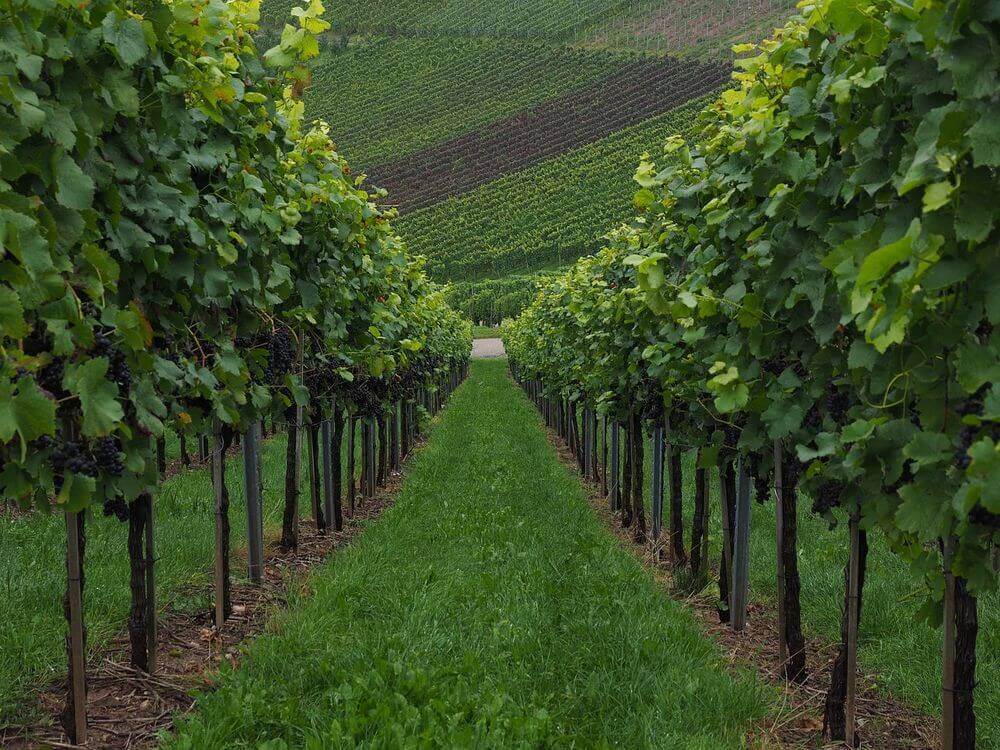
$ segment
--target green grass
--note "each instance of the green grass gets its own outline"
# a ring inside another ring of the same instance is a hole
[[[359,171],[396,160],[410,153],[472,131],[603,78],[618,70],[632,56],[595,50],[584,50],[509,39],[425,37],[409,38],[382,37],[349,47],[343,52],[327,51],[313,67],[312,80],[305,99],[309,116],[328,120],[334,139]]]
[[[34,712],[33,689],[65,676],[63,597],[65,590],[65,524],[61,515],[34,515],[14,517],[0,510],[0,621],[4,624],[0,631],[0,724],[20,721]],[[165,482],[154,497],[157,594],[159,608],[186,611],[210,607],[209,589],[214,551],[214,507],[210,475],[207,466],[182,471]],[[99,508],[87,520],[85,615],[91,653],[101,648],[126,627],[130,597],[127,551],[127,525],[103,516]],[[264,443],[262,453],[263,499],[266,533],[280,529],[284,494],[285,438],[283,432]],[[246,511],[241,458],[227,461],[227,480],[231,498],[232,545],[235,551],[246,545]],[[303,493],[300,497],[303,524],[309,516],[309,499],[306,482],[307,452],[303,450]],[[243,562],[233,562],[233,577],[245,576]],[[168,442],[168,455],[176,455],[176,436]],[[198,449],[194,441],[189,441],[193,457]]]
[[[489,326],[475,325],[473,327],[473,338],[494,338],[498,336],[498,329]]]
[[[705,639],[685,608],[664,595],[632,555],[602,528],[587,504],[578,481],[561,466],[543,436],[537,414],[506,377],[504,361],[473,362],[471,377],[454,395],[403,486],[398,503],[350,547],[311,575],[314,595],[275,620],[270,633],[253,642],[240,668],[225,674],[217,691],[204,695],[167,748],[402,747],[590,747],[739,748],[749,724],[767,711],[771,694],[750,677],[725,672],[715,646]]]
[[[427,256],[429,273],[436,278],[463,282],[502,277],[560,266],[599,248],[602,234],[636,215],[631,199],[638,188],[631,179],[643,152],[658,154],[668,136],[689,129],[703,106],[712,97],[703,97],[649,120],[525,170],[505,176],[464,195],[403,216],[394,224],[413,252]]]
[[[860,632],[859,667],[877,678],[878,687],[929,715],[940,715],[941,655],[941,631],[917,620],[917,611],[923,601],[916,580],[897,556],[890,551],[881,533],[869,533],[870,549]],[[807,638],[823,643],[839,641],[844,582],[843,573],[849,549],[846,526],[830,531],[827,522],[810,511],[811,499],[801,498],[798,516],[799,559],[803,628]],[[975,695],[979,743],[983,747],[1000,747],[1000,597],[993,595],[979,601],[978,684]],[[750,558],[750,592],[753,599],[772,603],[776,601],[775,525],[774,502],[759,504],[753,501]],[[710,543],[712,565],[717,567],[721,549],[721,525],[717,475],[712,477]],[[694,452],[688,452],[683,456],[686,545],[690,545],[691,516],[694,500]],[[647,439],[644,467],[647,513],[651,513],[651,441]]]

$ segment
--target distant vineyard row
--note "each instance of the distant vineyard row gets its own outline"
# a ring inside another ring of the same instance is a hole
[[[554,271],[540,271],[526,274],[513,274],[500,279],[486,279],[481,281],[461,282],[448,286],[445,297],[449,304],[470,320],[490,324],[497,324],[507,318],[514,318],[530,303],[541,283],[553,275]]]
[[[717,89],[729,79],[730,67],[722,63],[707,64],[668,58],[650,58],[631,62],[600,81],[441,144],[418,152],[393,163],[373,168],[370,173],[375,183],[389,190],[389,201],[403,212],[435,204],[448,197],[462,194],[512,172],[520,170],[668,111],[692,99]]]
[[[499,3],[486,0],[410,0],[373,4],[364,0],[345,0],[330,7],[325,15],[337,34],[390,34],[398,36],[436,35],[534,39],[596,47],[700,57],[729,57],[731,43],[757,37],[768,31],[795,5],[794,0],[692,0],[683,4],[670,0],[554,0]],[[293,0],[267,0],[262,10],[262,25],[272,33],[281,28],[293,4]]]
[[[635,56],[495,39],[386,38],[325,55],[312,71],[312,83],[305,96],[309,116],[327,119],[345,154],[356,164],[366,168],[391,162],[465,134],[601,80],[624,67]]]
[[[600,243],[600,235],[608,228],[634,214],[629,187],[635,162],[652,144],[661,143],[668,134],[688,131],[708,97],[704,97],[529,169],[506,176],[469,193],[402,217],[395,225],[414,252],[428,256],[428,271],[434,278],[469,281],[526,273],[542,268],[556,268],[594,250]]]

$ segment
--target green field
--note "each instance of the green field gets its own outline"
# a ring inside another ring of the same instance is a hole
[[[560,464],[542,432],[537,414],[507,377],[503,360],[473,363],[470,380],[455,393],[404,484],[398,502],[354,544],[311,575],[314,596],[284,614],[251,647],[241,668],[223,674],[218,691],[201,696],[197,711],[183,721],[167,748],[334,747],[655,747],[711,750],[740,747],[751,722],[767,713],[773,694],[747,675],[732,675],[722,667],[716,647],[700,634],[692,615],[665,593],[593,515],[578,480]]]
[[[709,96],[533,167],[504,177],[464,195],[406,215],[396,222],[398,229],[413,251],[428,257],[428,271],[437,279],[467,281],[495,278],[558,267],[599,248],[603,233],[634,216],[632,197],[637,188],[632,177],[643,152],[657,153],[668,136],[688,129]]]

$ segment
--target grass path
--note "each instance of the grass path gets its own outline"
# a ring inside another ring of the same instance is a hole
[[[411,468],[396,505],[347,550],[335,556],[311,576],[312,594],[275,619],[270,633],[253,642],[241,667],[222,676],[218,691],[205,695],[166,746],[176,748],[463,747],[653,747],[699,749],[739,747],[749,724],[768,710],[770,692],[749,676],[728,674],[688,613],[659,590],[635,559],[602,527],[586,503],[579,481],[559,464],[529,403],[506,377],[504,361],[477,361]]]

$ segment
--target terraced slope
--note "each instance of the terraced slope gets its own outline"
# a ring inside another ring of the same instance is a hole
[[[696,100],[635,126],[617,132],[598,141],[490,183],[464,195],[406,215],[397,221],[397,228],[413,250],[428,257],[429,272],[438,279],[472,281],[557,267],[599,247],[602,233],[634,214],[631,201],[636,188],[631,178],[641,155],[647,151],[656,154],[667,137],[690,126],[705,100]]]
[[[547,0],[543,2],[480,0],[394,0],[390,2],[372,2],[368,0],[341,0],[327,3],[326,19],[331,22],[336,30],[352,33],[365,32],[388,32],[396,34],[433,31],[438,33],[519,37],[544,36],[563,38],[573,35],[606,19],[629,11],[635,0]],[[264,5],[262,16],[264,24],[272,26],[283,21],[297,4],[296,0],[272,0]]]
[[[635,55],[569,48],[516,40],[447,38],[441,37],[399,38],[382,37],[338,52],[326,52],[314,67],[311,85],[306,94],[308,114],[328,120],[344,152],[359,170],[372,171],[372,167],[398,161],[415,152],[486,128],[495,133],[495,124],[608,78],[634,60]]]
[[[729,76],[732,43],[760,39],[788,13],[795,0],[528,0],[498,3],[494,0],[344,0],[327,3],[326,17],[334,26],[320,40],[325,50],[313,68],[312,83],[306,93],[307,112],[330,122],[339,145],[356,170],[389,191],[387,202],[398,207],[402,216],[396,225],[415,250],[428,257],[431,271],[438,280],[455,282],[450,299],[473,318],[488,320],[513,313],[531,296],[537,271],[555,268],[599,247],[601,235],[632,214],[633,168],[644,151],[657,152],[667,135],[683,129],[695,111],[685,104],[722,87]],[[297,0],[264,0],[264,35],[275,36]]]
[[[493,180],[594,141],[672,109],[720,87],[730,76],[727,65],[688,62],[673,58],[636,59],[587,87],[569,92],[480,129],[386,165],[372,168],[369,172],[375,183],[389,190],[390,200],[404,212],[434,204],[448,197],[462,194]]]

